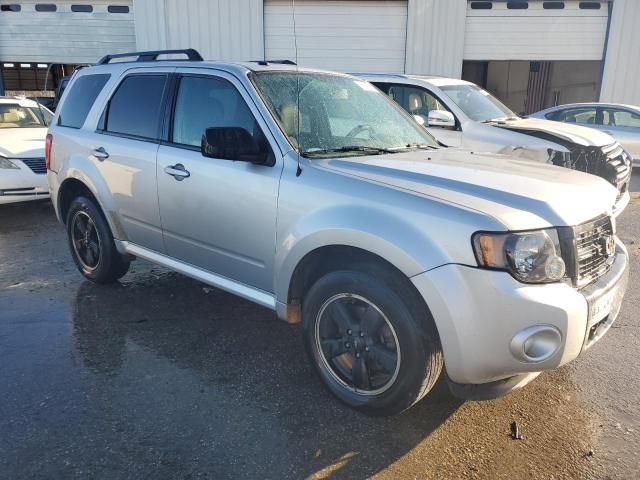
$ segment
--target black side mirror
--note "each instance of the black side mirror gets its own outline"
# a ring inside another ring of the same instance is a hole
[[[206,129],[202,137],[201,148],[201,152],[203,156],[211,158],[250,162],[251,163],[262,165],[270,163],[271,156],[271,150],[265,138],[261,135],[258,141],[245,129],[240,127],[213,127]]]

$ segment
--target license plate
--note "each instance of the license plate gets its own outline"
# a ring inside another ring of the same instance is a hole
[[[597,323],[609,315],[613,316],[608,320],[613,321],[617,315],[620,309],[624,292],[624,285],[618,284],[599,298],[593,301],[590,307],[590,322],[592,326]]]

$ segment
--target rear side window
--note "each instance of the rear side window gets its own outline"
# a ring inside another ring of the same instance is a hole
[[[142,75],[133,75],[126,77],[117,89],[108,104],[104,120],[104,130],[111,133],[148,139],[159,139],[160,117],[164,89],[168,75],[154,75],[144,74]]]
[[[110,74],[83,75],[76,80],[71,89],[67,94],[58,118],[58,125],[73,128],[81,128],[95,100],[109,79]]]

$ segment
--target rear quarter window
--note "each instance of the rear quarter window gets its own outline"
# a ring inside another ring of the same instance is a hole
[[[78,129],[82,127],[91,108],[97,97],[109,79],[111,74],[96,74],[82,76],[75,81],[70,90],[66,93],[66,97],[59,114],[58,119],[58,125]]]

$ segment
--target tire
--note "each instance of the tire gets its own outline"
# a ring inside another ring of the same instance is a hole
[[[127,273],[130,263],[117,251],[111,231],[101,211],[92,199],[80,196],[74,199],[69,208],[66,222],[68,242],[72,257],[80,273],[90,281],[100,284],[107,284],[116,281]]]
[[[329,273],[322,277],[310,288],[303,301],[303,322],[305,346],[310,357],[326,387],[344,403],[366,414],[384,416],[395,415],[409,408],[429,392],[439,377],[443,367],[443,357],[436,328],[428,309],[404,283],[388,273],[383,275],[346,270]]]

